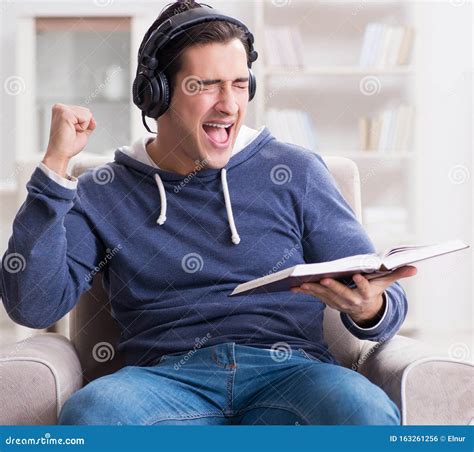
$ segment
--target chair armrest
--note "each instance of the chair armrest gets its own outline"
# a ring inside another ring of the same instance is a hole
[[[474,377],[474,367],[472,363],[452,359],[444,356],[435,348],[413,339],[397,335],[388,342],[380,344],[364,344],[358,364],[358,371],[384,390],[387,394],[397,405],[401,411],[403,425],[468,425],[474,416],[473,396],[471,390]]]
[[[82,386],[82,369],[76,352],[70,341],[65,337],[56,333],[42,333],[13,344],[0,347],[0,378],[2,382],[0,394],[0,425],[53,425],[57,423],[58,414],[65,400]]]

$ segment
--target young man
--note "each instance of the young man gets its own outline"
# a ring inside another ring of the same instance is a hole
[[[307,262],[322,262],[356,254],[375,252],[373,244],[341,195],[319,155],[275,139],[265,127],[255,131],[244,125],[249,98],[248,48],[242,29],[221,20],[195,26],[161,53],[160,60],[170,62],[165,69],[172,88],[170,108],[157,120],[158,135],[116,150],[115,161],[75,179],[66,177],[67,162],[84,148],[96,125],[91,112],[83,107],[56,104],[53,109],[50,143],[42,162],[27,185],[28,197],[15,218],[10,245],[3,259],[2,280],[5,307],[14,321],[35,328],[48,327],[72,309],[82,292],[89,289],[96,267],[104,268],[103,275],[122,334],[118,346],[128,365],[116,373],[94,380],[72,396],[61,409],[60,424],[399,424],[399,410],[383,391],[358,373],[339,365],[324,343],[322,326],[325,304],[339,310],[345,326],[359,339],[386,340],[395,334],[405,318],[408,302],[397,279],[416,274],[415,267],[406,267],[371,283],[360,274],[353,289],[333,280],[286,292],[227,297],[237,284],[269,273],[285,255],[284,267]],[[169,16],[200,5],[190,2],[174,4],[156,20],[142,42]],[[8,258],[19,253],[27,262],[21,272],[8,272]]]

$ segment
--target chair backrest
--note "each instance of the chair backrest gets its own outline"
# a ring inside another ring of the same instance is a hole
[[[123,356],[116,352],[115,345],[121,331],[111,315],[111,303],[102,285],[102,276],[99,272],[94,278],[92,289],[83,294],[69,316],[70,338],[77,350],[84,372],[84,384],[100,376],[114,372],[124,365]],[[325,309],[324,326],[324,336],[330,351],[343,366],[350,367],[358,359],[364,341],[357,340],[343,325],[338,311],[328,307]],[[357,218],[361,222],[361,202],[359,173],[356,165],[352,160],[342,157],[330,156],[323,158],[333,178],[341,193],[353,210]],[[72,174],[77,177],[85,171],[111,161],[110,157],[102,157],[98,156],[75,164],[72,170]]]

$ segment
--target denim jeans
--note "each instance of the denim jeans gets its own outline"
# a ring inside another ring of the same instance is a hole
[[[383,390],[355,371],[339,365],[324,363],[306,353],[303,349],[265,349],[228,343],[224,343],[175,355],[166,355],[154,366],[127,366],[114,373],[94,380],[72,395],[65,403],[60,413],[59,424],[128,425],[199,425],[267,424],[278,425],[299,425],[303,424],[322,425],[395,425],[400,423],[400,412]]]

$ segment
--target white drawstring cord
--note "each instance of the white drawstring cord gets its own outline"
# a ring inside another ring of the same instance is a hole
[[[226,176],[226,170],[224,167],[221,172],[221,181],[222,181],[226,210],[229,224],[231,231],[231,239],[234,244],[237,245],[240,243],[240,237],[237,231],[234,220]],[[167,205],[166,194],[164,186],[159,174],[155,173],[154,177],[159,190],[160,196],[161,206],[160,215],[156,222],[162,226],[166,220],[166,215]]]
[[[160,215],[156,222],[161,225],[165,224],[166,219],[166,215],[167,205],[166,195],[163,183],[159,175],[160,174],[155,173],[154,177],[159,189],[161,205]]]
[[[224,167],[221,172],[221,178],[222,182],[226,208],[228,219],[229,224],[232,234],[232,242],[236,245],[240,243],[240,238],[235,225],[233,216],[232,209],[228,187],[226,176],[226,170]]]

